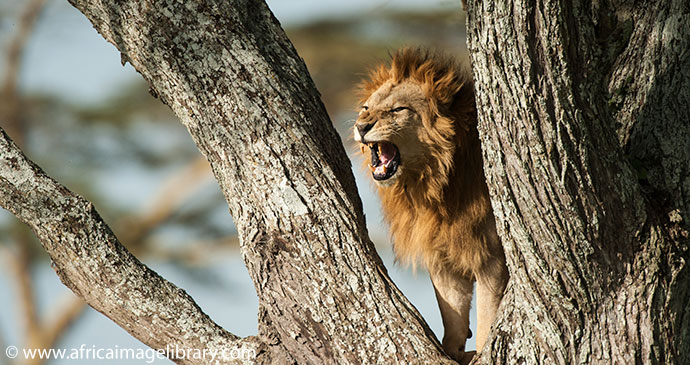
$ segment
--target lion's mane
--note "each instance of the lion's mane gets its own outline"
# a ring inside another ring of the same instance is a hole
[[[365,100],[384,83],[391,81],[396,84],[408,80],[420,85],[428,103],[428,109],[422,112],[422,122],[427,134],[423,142],[427,151],[425,168],[417,174],[405,174],[392,186],[378,188],[386,221],[390,223],[397,259],[407,263],[415,263],[419,257],[431,271],[442,265],[464,275],[478,272],[490,256],[502,256],[502,250],[495,234],[494,222],[483,171],[472,80],[469,71],[452,58],[423,49],[404,49],[393,54],[390,65],[382,65],[370,72],[368,79],[360,85],[361,101]]]

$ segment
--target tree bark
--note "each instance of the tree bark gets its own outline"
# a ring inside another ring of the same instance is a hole
[[[250,345],[261,354],[260,362],[293,363],[450,363],[433,334],[414,307],[391,282],[370,240],[348,159],[304,65],[264,2],[251,0],[193,2],[163,1],[70,0],[94,25],[101,35],[120,50],[123,62],[130,62],[149,83],[152,91],[176,113],[210,163],[224,193],[240,236],[241,250],[259,297],[259,336],[241,340],[212,324],[185,294],[146,268],[125,251],[89,204],[41,174],[17,152],[1,168],[10,175],[1,177],[2,204],[34,228],[53,260],[63,282],[138,339],[155,348],[182,341],[190,348]],[[178,321],[178,299],[186,306],[182,313],[191,313],[181,325]],[[14,167],[14,160],[24,161],[20,169]],[[31,184],[24,184],[24,176],[31,176]],[[45,182],[51,190],[39,189]],[[98,284],[84,286],[91,279]]]
[[[690,286],[688,228],[690,193],[690,127],[688,116],[690,101],[690,4],[682,0],[649,3],[620,1],[583,3],[544,0],[499,2],[470,1],[468,5],[468,37],[474,75],[485,168],[499,233],[504,245],[511,278],[494,331],[483,354],[481,363],[690,363]]]
[[[256,338],[241,339],[226,331],[212,321],[185,292],[164,279],[141,263],[124,248],[90,203],[50,178],[24,155],[0,128],[0,205],[9,210],[19,219],[31,227],[50,256],[55,270],[62,282],[91,306],[111,319],[135,337],[152,348],[167,350],[173,348],[206,350],[210,351],[239,350],[267,357],[262,342]],[[183,363],[208,364],[208,359],[196,362],[183,359]]]
[[[680,0],[654,3],[596,2],[585,4],[544,0],[536,2],[470,2],[468,28],[486,173],[500,236],[503,240],[511,277],[494,330],[478,363],[688,363],[690,359],[690,291],[688,215],[690,203],[690,129],[687,112],[690,101],[690,30],[688,5]],[[0,139],[0,202],[33,228],[52,257],[61,280],[89,303],[148,345],[158,349],[170,344],[203,349],[249,346],[259,354],[258,362],[346,363],[449,363],[422,318],[389,279],[368,237],[349,162],[304,66],[264,2],[249,0],[195,2],[161,1],[70,0],[149,82],[152,91],[178,115],[213,168],[240,233],[242,252],[259,297],[259,336],[240,339],[217,326],[180,290],[156,275],[124,250],[90,204],[47,177],[17,150],[3,133]]]

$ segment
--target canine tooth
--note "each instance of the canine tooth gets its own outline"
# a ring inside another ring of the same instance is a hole
[[[375,171],[375,167],[370,164],[368,164],[368,166],[371,171],[371,172]]]
[[[384,163],[383,165],[383,173],[386,174],[387,172],[387,167]]]

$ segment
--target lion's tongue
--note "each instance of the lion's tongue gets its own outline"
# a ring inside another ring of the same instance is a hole
[[[389,162],[395,157],[396,151],[395,147],[391,143],[380,142],[378,148],[379,146],[379,151],[378,155],[380,163],[375,167],[374,173],[378,175],[386,173],[386,169]]]

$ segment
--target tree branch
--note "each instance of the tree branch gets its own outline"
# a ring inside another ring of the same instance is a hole
[[[110,318],[142,342],[155,349],[165,349],[166,345],[187,349],[204,349],[222,351],[228,349],[245,348],[257,354],[262,353],[262,343],[255,338],[242,339],[226,331],[212,321],[185,292],[164,279],[137,260],[123,247],[89,202],[78,196],[48,177],[36,165],[29,161],[4,132],[0,129],[0,204],[31,227],[52,259],[56,271],[62,282],[95,309]],[[207,360],[182,362],[207,364]]]

